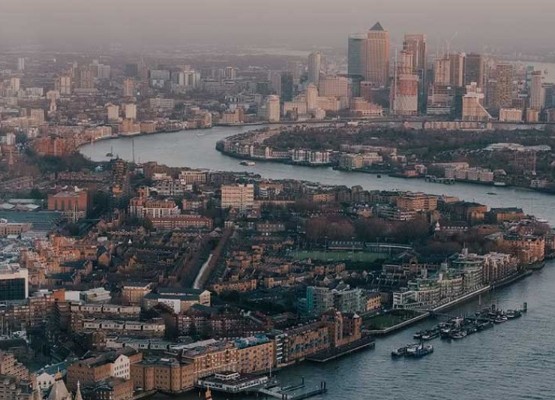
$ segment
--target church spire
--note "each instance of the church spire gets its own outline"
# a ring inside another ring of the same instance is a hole
[[[75,395],[74,400],[83,400],[81,393],[80,387],[80,383],[78,380],[77,385],[77,387]]]

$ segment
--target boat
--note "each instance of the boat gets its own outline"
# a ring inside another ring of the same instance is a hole
[[[377,178],[381,178],[381,175],[379,174],[378,173]]]
[[[113,146],[111,146],[110,152],[106,153],[106,157],[113,157]]]
[[[255,162],[251,161],[242,161],[241,160],[240,165],[247,166],[254,166],[255,164]]]
[[[518,310],[507,310],[506,314],[505,314],[507,319],[514,319],[519,318],[522,316],[522,312]]]
[[[440,331],[436,329],[431,330],[427,331],[421,336],[421,338],[422,340],[427,341],[432,340],[439,337],[440,335]]]
[[[529,270],[531,270],[535,271],[543,269],[546,263],[544,262],[535,262],[537,263],[530,264],[528,267]]]
[[[487,192],[487,195],[497,195],[497,193],[491,192]]]
[[[452,332],[451,331],[450,337],[451,339],[458,340],[465,338],[467,335],[467,334],[466,330],[457,330]]]
[[[406,352],[406,357],[417,358],[421,358],[432,353],[433,353],[434,349],[432,345],[420,343],[421,344],[414,345],[407,347]]]
[[[508,319],[509,318],[505,315],[499,315],[494,319],[494,323],[496,324],[500,324],[506,322]]]
[[[398,358],[402,357],[406,355],[407,349],[408,346],[404,346],[392,351],[391,354],[392,358]]]
[[[415,339],[421,339],[423,334],[423,332],[419,331],[417,332],[413,335],[414,340]]]
[[[492,328],[494,325],[492,321],[486,321],[488,322],[484,322],[477,325],[477,330],[480,331],[486,330]]]
[[[494,182],[493,185],[498,187],[502,187],[506,186],[506,183],[504,182]]]

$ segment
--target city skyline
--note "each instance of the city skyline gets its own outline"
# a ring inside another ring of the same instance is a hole
[[[174,0],[164,0],[154,3],[142,0],[134,2],[123,0],[116,3],[105,0],[95,1],[95,7],[85,6],[82,1],[55,0],[44,3],[33,0],[22,3],[12,0],[5,0],[0,7],[0,34],[3,46],[36,45],[43,47],[94,47],[118,44],[128,50],[157,45],[185,46],[217,44],[224,46],[266,46],[302,48],[345,48],[345,36],[353,33],[366,32],[378,19],[391,34],[391,43],[401,43],[405,33],[420,32],[427,34],[430,52],[449,46],[454,50],[537,53],[548,48],[549,40],[547,33],[550,11],[555,11],[555,4],[546,0],[532,0],[526,3],[493,1],[486,4],[475,0],[461,2],[429,0],[414,1],[398,0],[389,2],[349,0],[340,3],[327,1],[321,2],[306,0],[301,3],[285,0],[271,3],[248,0],[233,1],[213,0],[183,4]],[[489,22],[494,16],[497,22],[493,25]],[[513,28],[518,25],[518,35]]]

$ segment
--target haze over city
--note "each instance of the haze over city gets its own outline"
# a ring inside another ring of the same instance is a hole
[[[31,1],[3,0],[0,5],[0,36],[2,45],[35,44],[47,47],[94,47],[117,43],[136,49],[150,45],[167,45],[188,46],[201,44],[291,47],[299,48],[328,47],[338,48],[345,47],[345,38],[350,33],[367,30],[372,22],[378,20],[391,32],[393,41],[399,42],[405,32],[424,32],[428,35],[431,48],[444,46],[451,39],[454,49],[480,51],[485,49],[534,53],[547,50],[551,40],[550,30],[555,12],[555,2],[548,0],[532,0],[524,2],[515,0],[465,0],[343,0],[275,0],[200,0],[192,1],[170,0],[147,1],[117,0],[74,1],[68,0]]]
[[[221,400],[225,399],[336,400],[502,400],[525,399],[552,400],[555,330],[555,46],[553,38],[554,0],[0,0],[0,400]]]

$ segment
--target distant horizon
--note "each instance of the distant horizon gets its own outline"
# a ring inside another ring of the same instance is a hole
[[[209,0],[184,2],[176,0],[95,0],[92,4],[83,0],[26,0],[3,0],[0,6],[0,34],[2,47],[37,46],[44,48],[76,48],[84,50],[116,44],[131,49],[186,45],[209,46],[227,46],[317,49],[345,49],[349,34],[366,31],[378,21],[390,32],[393,46],[400,46],[405,33],[426,33],[431,53],[448,46],[454,51],[536,55],[555,55],[548,31],[552,22],[550,15],[555,12],[555,2],[544,0],[530,0],[526,2],[495,0],[490,1],[468,0],[463,3],[453,0],[395,0],[385,1],[345,0],[341,2],[322,0],[285,0],[270,2],[250,0]]]

